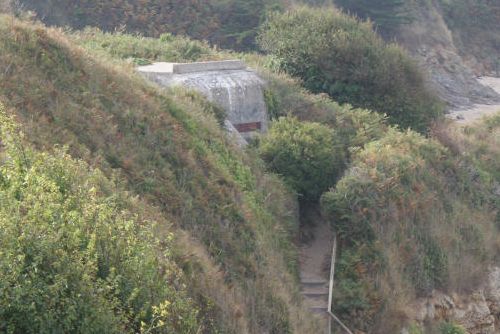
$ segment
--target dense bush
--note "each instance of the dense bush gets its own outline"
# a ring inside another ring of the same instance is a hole
[[[273,56],[275,67],[303,80],[304,86],[314,92],[325,92],[338,102],[351,104],[356,107],[368,108],[388,115],[391,123],[421,131],[425,131],[427,127],[441,112],[441,106],[437,98],[425,86],[423,77],[414,61],[399,47],[393,44],[387,45],[373,31],[370,23],[360,22],[333,9],[327,10],[302,7],[282,14],[274,14],[263,27],[260,37],[260,46]]]
[[[158,37],[162,34],[167,33],[178,35],[185,35],[200,40],[207,40],[216,45],[237,50],[247,50],[256,48],[255,39],[259,25],[263,22],[268,12],[282,9],[284,1],[280,0],[155,0],[138,2],[134,0],[107,0],[103,1],[89,0],[82,1],[70,0],[50,0],[46,1],[30,0],[20,0],[16,2],[23,8],[35,11],[40,19],[49,25],[68,26],[78,29],[82,29],[88,26],[96,27],[108,32],[123,30],[130,33],[138,33],[150,37]]]
[[[465,329],[461,326],[453,323],[446,322],[441,325],[439,329],[440,330],[440,334],[465,334],[467,333]]]
[[[198,333],[199,325],[194,304],[180,288],[182,276],[172,260],[170,236],[160,242],[154,235],[154,223],[145,219],[130,211],[136,204],[124,194],[117,191],[117,186],[105,178],[99,171],[90,169],[85,163],[73,160],[60,149],[53,155],[34,152],[22,144],[20,135],[14,130],[12,121],[0,110],[0,138],[3,145],[0,149],[0,268],[0,331],[8,333],[135,333],[139,332],[160,333]]]
[[[338,267],[337,276],[340,281],[352,281],[350,288],[337,290],[337,300],[353,303],[348,297],[356,290],[356,296],[366,296],[360,299],[363,313],[351,313],[353,309],[342,304],[334,304],[341,315],[364,325],[375,322],[374,311],[384,303],[386,311],[398,303],[405,303],[405,299],[427,294],[434,289],[461,291],[475,285],[484,275],[484,269],[492,260],[498,248],[494,186],[489,175],[483,169],[477,169],[468,158],[455,156],[436,141],[427,139],[412,132],[402,133],[392,129],[380,140],[367,144],[364,149],[354,154],[352,166],[332,190],[322,196],[322,206],[326,215],[330,217],[341,238],[342,247],[339,262],[352,264]],[[366,307],[367,296],[374,296],[370,307]]]
[[[211,113],[214,109],[203,97],[183,89],[161,90],[147,82],[123,61],[95,53],[90,41],[83,50],[64,32],[0,15],[0,68],[10,69],[0,72],[0,98],[21,123],[27,140],[41,149],[50,149],[55,145],[68,145],[68,153],[97,167],[109,177],[115,176],[128,191],[158,210],[157,215],[171,221],[180,240],[179,263],[185,271],[189,285],[189,293],[203,312],[215,312],[209,316],[217,330],[240,333],[279,332],[287,328],[302,333],[315,333],[313,319],[305,318],[300,311],[300,299],[295,298],[296,282],[293,276],[297,265],[295,247],[292,241],[297,232],[296,202],[276,177],[265,173],[261,161],[232,146]],[[124,46],[122,35],[117,35],[117,45]],[[206,308],[205,301],[215,306]],[[104,39],[113,40],[108,34]]]
[[[331,5],[333,3],[347,13],[363,20],[371,20],[374,24],[377,31],[389,36],[397,30],[400,25],[409,23],[412,19],[411,9],[409,5],[411,1],[403,0],[320,0],[304,0],[305,3],[317,6],[324,6]]]
[[[280,118],[273,125],[268,135],[263,138],[260,147],[261,156],[267,163],[270,169],[283,176],[288,184],[307,201],[316,200],[325,191],[334,184],[341,171],[344,164],[343,151],[333,130],[318,123],[301,122],[294,118]]]
[[[214,10],[220,23],[220,29],[215,33],[215,37],[209,40],[225,48],[241,50],[253,50],[257,48],[255,40],[258,32],[258,28],[265,19],[268,13],[272,11],[279,11],[283,9],[284,0],[212,0]]]
[[[371,19],[379,30],[385,34],[390,34],[397,30],[400,25],[408,23],[411,21],[411,15],[408,7],[406,6],[408,2],[407,0],[335,0],[335,3],[340,7],[349,13],[355,15],[364,20]]]
[[[207,43],[192,40],[186,37],[180,36],[174,36],[168,33],[163,34],[158,38],[143,37],[138,35],[131,35],[118,32],[112,33],[106,32],[93,28],[88,28],[81,31],[75,32],[72,36],[79,44],[95,53],[98,52],[104,52],[115,58],[123,59],[132,61],[137,64],[142,65],[155,61],[174,62],[188,62],[197,61],[201,59],[207,60],[216,58],[217,56],[214,50],[209,47]]]

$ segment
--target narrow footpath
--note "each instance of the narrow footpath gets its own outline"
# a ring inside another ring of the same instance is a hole
[[[301,286],[304,299],[306,304],[311,312],[321,318],[327,319],[328,300],[329,286],[328,287],[332,247],[333,247],[333,234],[329,225],[325,223],[319,223],[315,226],[311,227],[306,227],[307,231],[311,236],[310,241],[306,243],[301,247],[300,260]]]

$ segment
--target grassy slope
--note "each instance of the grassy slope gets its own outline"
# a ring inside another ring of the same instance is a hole
[[[416,139],[426,156],[405,146],[406,137],[391,130],[389,139],[383,139],[388,130],[382,117],[367,111],[339,105],[324,96],[309,94],[290,78],[263,70],[267,59],[259,56],[216,53],[200,43],[175,39],[159,40],[89,31],[70,35],[71,42],[59,32],[30,26],[3,17],[0,63],[7,70],[1,74],[0,97],[21,120],[30,141],[41,147],[49,148],[55,143],[68,143],[73,156],[81,157],[104,170],[108,175],[117,172],[130,190],[158,206],[164,215],[189,232],[175,231],[182,248],[179,260],[187,273],[192,275],[191,287],[214,301],[217,309],[215,320],[224,319],[224,326],[237,332],[260,332],[265,328],[282,333],[289,322],[293,330],[301,333],[314,332],[297,314],[294,274],[295,255],[290,243],[296,228],[294,207],[279,182],[264,173],[250,152],[242,155],[225,142],[214,119],[204,115],[217,112],[195,95],[179,90],[160,93],[137,77],[123,59],[178,61],[242,56],[269,82],[266,97],[272,116],[293,115],[302,120],[320,121],[342,130],[346,152],[354,158],[354,167],[371,160],[381,143],[399,142],[398,148],[378,157],[381,169],[390,160],[408,156],[419,166],[431,164],[431,176],[412,176],[417,188],[402,188],[409,196],[409,202],[426,204],[426,198],[435,196],[435,181],[447,186],[455,178],[468,179],[464,171],[473,166],[481,171],[481,183],[469,183],[479,199],[492,189],[480,188],[495,172],[495,147],[483,148],[498,132],[476,130],[465,140],[443,131],[438,138],[452,148],[458,142],[474,148],[476,158],[463,158],[465,150],[449,149],[445,154],[446,163],[434,161],[426,155],[427,150],[439,144]],[[479,230],[486,231],[491,226],[493,211],[489,200],[477,206],[466,203],[474,198],[452,187],[449,198],[439,203],[436,209],[451,217],[466,213],[465,217],[480,218]],[[388,277],[393,291],[411,290],[409,282],[394,268],[377,277]],[[393,256],[396,264],[405,264],[394,240],[384,238],[386,255]],[[370,296],[376,308],[382,297],[392,295],[385,287]],[[355,254],[340,261],[347,265],[352,259],[363,274],[365,269]],[[366,318],[355,312],[348,315],[361,321],[377,318],[377,314],[369,314]],[[394,209],[387,220],[408,213]],[[437,219],[428,223],[439,232],[442,227]],[[400,312],[385,314],[393,319],[402,319]],[[495,241],[490,239],[484,249],[496,248]],[[376,204],[368,211],[383,215]],[[352,223],[364,218],[362,211],[359,216],[350,218]],[[363,150],[364,145],[375,140],[382,140]],[[359,291],[355,285],[348,287],[347,293]],[[351,266],[338,274],[349,275]],[[411,239],[414,232],[401,229]],[[481,137],[481,133],[491,133],[490,138]],[[74,42],[83,46],[87,51],[75,47]],[[289,282],[282,285],[277,277]],[[378,194],[389,198],[391,194]]]
[[[199,333],[200,328],[213,332],[209,312],[199,312],[200,306],[189,295],[182,272],[175,262],[169,222],[154,208],[124,190],[122,186],[108,179],[98,170],[90,168],[85,162],[72,160],[61,148],[51,153],[34,151],[26,144],[12,119],[6,116],[0,103],[0,241],[1,247],[0,268],[0,332],[17,333],[85,333],[164,332]]]
[[[160,91],[146,83],[124,62],[113,62],[93,55],[77,46],[58,31],[24,23],[2,15],[0,19],[0,67],[6,69],[0,73],[0,99],[6,106],[9,113],[15,114],[30,142],[39,149],[51,150],[54,145],[67,145],[72,156],[80,158],[123,181],[128,189],[161,210],[162,214],[175,224],[180,246],[179,262],[192,277],[193,294],[206,296],[215,303],[215,321],[227,331],[284,333],[290,331],[303,333],[314,332],[309,321],[304,319],[299,312],[295,277],[296,257],[292,241],[297,228],[294,202],[276,179],[264,173],[253,157],[242,153],[227,143],[214,118],[209,115],[214,109],[196,95],[182,91]],[[181,231],[188,230],[194,239]]]
[[[340,261],[338,274],[343,286],[337,287],[336,308],[353,327],[364,328],[371,327],[375,332],[386,333],[405,323],[411,315],[401,311],[401,305],[433,288],[448,287],[450,291],[465,291],[474,286],[488,264],[495,260],[493,255],[499,244],[489,231],[495,231],[495,205],[491,197],[492,188],[486,185],[492,182],[496,152],[489,143],[497,134],[496,130],[475,130],[476,135],[469,138],[468,145],[476,147],[474,152],[481,157],[473,159],[463,154],[468,150],[447,150],[439,143],[411,134],[404,134],[388,129],[382,116],[370,112],[339,105],[324,95],[313,95],[300,88],[299,83],[286,76],[265,70],[268,59],[257,55],[225,54],[218,53],[219,57],[241,57],[258,70],[268,83],[266,98],[271,117],[290,115],[305,121],[318,121],[336,128],[343,133],[345,150],[351,158],[352,170],[365,171],[365,164],[378,163],[377,168],[367,167],[369,176],[376,170],[374,184],[383,183],[378,177],[388,175],[388,183],[400,187],[393,194],[380,187],[376,196],[390,203],[400,201],[402,206],[388,207],[373,200],[372,195],[359,194],[349,203],[344,203],[349,207],[359,201],[368,202],[366,210],[351,216],[346,222],[357,224],[367,212],[383,219],[370,221],[376,231],[384,231],[376,235],[375,248],[361,244],[361,249],[345,251]],[[98,34],[77,34],[79,43],[87,47],[98,48],[119,58],[147,58],[151,60],[172,60],[171,54],[160,50],[166,46],[157,40],[148,40],[148,45],[155,51],[147,55],[139,48],[129,48],[139,41],[135,37],[126,44],[115,36]],[[350,183],[349,176],[341,183],[340,192],[356,191],[356,182]],[[434,133],[441,143],[453,145],[461,140],[454,137],[448,140]],[[398,164],[405,161],[414,167],[405,174],[405,167],[398,171]],[[410,247],[420,255],[413,263],[407,255]],[[206,49],[194,60],[215,57]],[[468,172],[477,170],[481,175],[481,180],[472,180]],[[410,240],[406,249],[401,250],[401,240]],[[391,266],[377,267],[377,263],[392,263]],[[464,263],[461,267],[456,265],[462,255]],[[410,149],[407,143],[417,143],[415,149]],[[433,206],[429,206],[429,198],[434,198]],[[433,238],[428,237],[429,230],[434,233]],[[490,134],[478,139],[480,133]],[[477,252],[465,251],[477,247]],[[391,297],[394,303],[384,303]],[[440,152],[437,159],[432,151]],[[381,154],[384,145],[390,146]],[[397,179],[406,178],[400,185]],[[455,244],[447,242],[452,237]],[[389,227],[381,226],[386,221]],[[351,240],[343,240],[347,245]],[[385,284],[372,284],[381,281]]]

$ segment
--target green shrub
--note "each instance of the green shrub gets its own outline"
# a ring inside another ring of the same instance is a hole
[[[47,29],[40,25],[0,16],[0,57],[0,67],[11,69],[0,73],[0,98],[22,124],[27,140],[40,149],[50,149],[55,145],[68,145],[68,152],[75,158],[84,160],[97,167],[109,178],[114,177],[134,196],[145,202],[162,229],[161,217],[168,217],[181,237],[188,234],[193,237],[181,238],[177,261],[187,273],[190,294],[214,328],[229,332],[268,332],[287,323],[294,332],[313,333],[314,320],[295,317],[300,308],[300,298],[295,298],[297,283],[294,278],[297,266],[296,248],[292,241],[297,233],[296,201],[277,178],[264,172],[262,160],[238,149],[231,144],[213,117],[206,114],[211,108],[204,99],[183,89],[161,90],[148,83],[124,62],[97,55],[91,48],[84,50],[72,41],[72,36],[57,29]],[[264,289],[273,295],[272,300],[264,297]],[[206,308],[205,301],[214,306]],[[258,318],[265,313],[266,319]]]
[[[333,130],[318,123],[306,122],[301,122],[294,118],[281,118],[273,124],[268,135],[262,139],[260,149],[261,155],[271,170],[283,176],[288,184],[307,201],[317,200],[322,193],[335,184],[344,163],[343,148],[337,143],[337,139]]]
[[[181,36],[187,36],[199,40],[208,40],[213,44],[226,48],[241,50],[254,50],[256,46],[255,39],[259,25],[263,22],[268,12],[282,9],[284,0],[151,0],[139,3],[135,0],[49,0],[41,2],[37,0],[17,0],[19,7],[35,11],[44,23],[51,25],[64,26],[69,26],[75,29],[82,29],[89,26],[98,28],[108,32],[114,32],[118,30],[150,37],[158,37],[166,32]]]
[[[163,34],[158,38],[150,38],[137,35],[131,35],[118,32],[112,33],[102,31],[95,28],[87,28],[87,29],[73,33],[73,37],[80,45],[93,52],[104,52],[115,58],[129,60],[138,65],[145,65],[152,61],[175,62],[189,62],[216,57],[214,50],[209,47],[207,43],[192,40],[186,37],[180,36],[174,36],[167,33]]]
[[[322,209],[340,235],[341,248],[340,259],[349,259],[353,266],[338,266],[337,278],[353,280],[352,286],[362,287],[367,284],[368,288],[381,294],[380,300],[369,301],[374,309],[382,300],[386,311],[417,296],[426,295],[435,289],[460,291],[475,286],[484,275],[484,270],[493,260],[498,248],[495,235],[498,228],[495,224],[496,200],[488,178],[484,180],[475,176],[475,166],[465,157],[457,157],[436,141],[427,139],[411,131],[403,133],[391,128],[381,139],[365,145],[363,149],[354,152],[351,166],[334,188],[323,195],[321,199]],[[356,313],[363,316],[362,321],[352,313],[343,311],[348,321],[360,321],[367,324],[374,319],[369,313]],[[376,260],[361,256],[367,248],[381,255]],[[354,253],[357,257],[345,255]],[[373,263],[381,264],[373,267]]]
[[[75,161],[59,149],[53,155],[36,152],[22,145],[22,138],[16,131],[11,120],[0,110],[0,136],[4,151],[0,156],[0,242],[0,331],[8,333],[136,333],[140,331],[152,333],[197,333],[199,329],[198,314],[193,302],[181,288],[182,276],[171,257],[172,235],[161,241],[155,236],[154,223],[129,210],[137,205],[99,172],[80,161]]]
[[[424,79],[416,63],[399,47],[394,44],[387,45],[373,32],[371,24],[367,22],[360,22],[335,10],[313,9],[305,7],[300,8],[281,14],[273,14],[270,19],[263,27],[259,38],[261,47],[271,54],[277,68],[302,79],[305,87],[315,93],[324,92],[340,103],[349,103],[356,107],[361,107],[388,114],[390,123],[399,125],[404,128],[410,127],[418,131],[424,132],[429,124],[442,113],[442,107],[437,97],[425,87]]]
[[[267,57],[259,57],[255,63],[256,58],[251,59],[254,66],[259,68],[260,74],[267,82],[267,88],[265,92],[265,100],[271,119],[288,116],[295,117],[301,121],[320,123],[334,128],[346,152],[355,150],[374,140],[380,139],[387,131],[388,127],[385,116],[365,109],[354,108],[348,104],[341,105],[334,101],[327,94],[312,94],[305,89],[295,80],[281,73],[275,73],[265,69],[264,64],[270,59]]]
[[[410,325],[408,329],[409,334],[424,334],[424,333],[421,327],[418,325],[414,323],[410,324]]]
[[[220,23],[220,29],[214,34],[218,37],[211,38],[211,41],[225,48],[229,48],[239,50],[255,50],[257,47],[255,39],[256,39],[258,28],[265,19],[268,12],[273,11],[279,11],[283,9],[284,1],[280,0],[211,0],[215,13]]]
[[[468,332],[461,326],[453,323],[447,322],[441,325],[439,329],[440,330],[440,334],[465,334]]]

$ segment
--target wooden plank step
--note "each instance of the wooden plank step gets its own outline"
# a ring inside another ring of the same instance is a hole
[[[300,283],[304,285],[326,285],[328,282],[325,280],[314,280],[312,279],[308,280],[304,279],[306,280],[301,280],[301,282]]]
[[[326,314],[328,310],[329,309],[325,306],[312,306],[314,307],[310,307],[309,310],[311,313],[318,314]]]
[[[306,297],[324,297],[328,296],[329,293],[327,289],[326,291],[302,291],[301,294]]]

